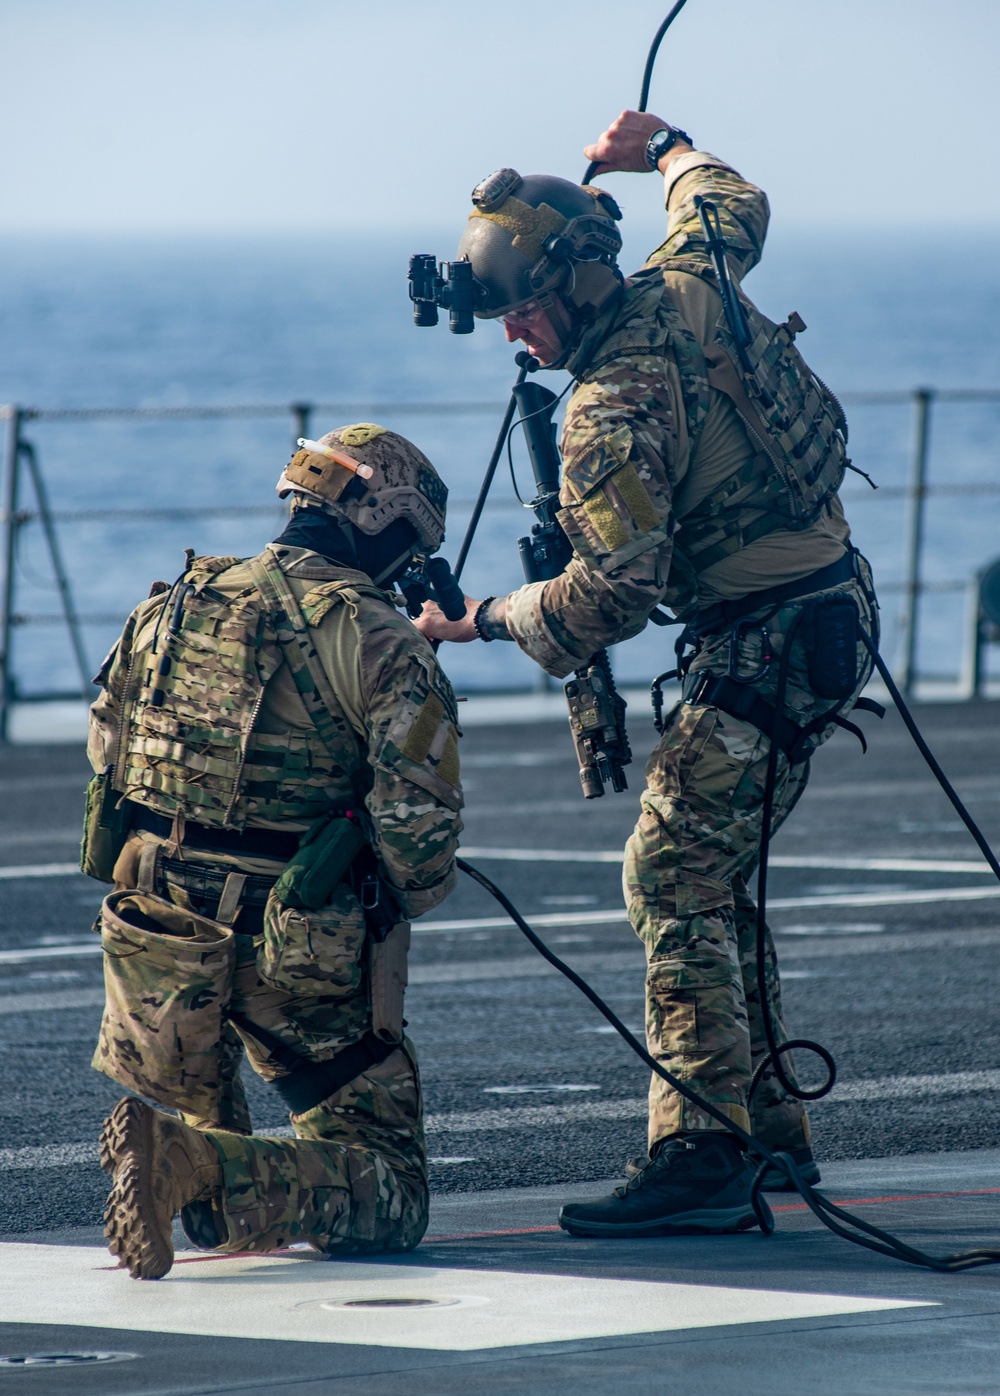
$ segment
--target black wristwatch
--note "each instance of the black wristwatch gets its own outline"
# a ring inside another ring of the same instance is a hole
[[[645,153],[646,162],[651,170],[656,170],[660,159],[680,140],[692,146],[694,144],[688,134],[679,128],[664,127],[655,131],[650,138],[646,146]]]

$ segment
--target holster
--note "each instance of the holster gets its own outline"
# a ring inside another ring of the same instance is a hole
[[[369,976],[373,1033],[384,1042],[402,1042],[404,1024],[403,1015],[405,990],[408,982],[407,960],[411,937],[410,922],[400,921],[395,924],[381,940],[369,934]]]

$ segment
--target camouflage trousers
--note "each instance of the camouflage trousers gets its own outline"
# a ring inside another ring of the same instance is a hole
[[[681,702],[669,716],[661,740],[648,762],[640,819],[626,847],[623,880],[630,920],[647,949],[647,1042],[650,1055],[735,1122],[771,1147],[796,1148],[809,1143],[809,1126],[801,1102],[784,1092],[771,1070],[766,1072],[747,1111],[751,1075],[766,1051],[757,984],[756,907],[746,885],[759,860],[769,741],[757,727],[706,704]],[[783,712],[801,727],[833,708],[848,713],[869,675],[872,662],[859,641],[856,692],[842,704],[815,696],[808,681],[808,629],[804,622],[794,640]],[[649,1095],[649,1146],[679,1132],[721,1128],[714,1119],[654,1074]],[[771,832],[780,827],[805,789],[810,762],[793,765],[780,753]],[[771,704],[776,697],[777,663],[789,628],[809,598],[798,598],[765,618],[776,661],[755,690]],[[690,670],[724,676],[730,661],[730,632],[706,637]],[[778,1042],[789,1040],[782,1021],[777,958],[768,930],[765,969],[771,1016]],[[854,581],[832,590],[853,596],[859,607],[862,625],[877,639],[877,617],[867,591]],[[749,633],[741,660],[749,673],[759,661],[759,636]],[[837,730],[831,722],[815,739],[817,745]],[[781,1059],[788,1075],[795,1080],[791,1053]]]
[[[218,1108],[207,1118],[193,1098],[187,1111],[177,1084],[204,1067],[185,1057],[185,1022],[161,1023],[162,1032],[147,1035],[143,1060],[143,1093],[179,1107],[182,1120],[209,1135],[219,1153],[224,1177],[221,1197],[185,1208],[181,1218],[186,1234],[196,1245],[228,1251],[266,1251],[299,1240],[325,1252],[351,1253],[409,1249],[418,1244],[427,1226],[428,1186],[419,1074],[414,1049],[409,1041],[311,1109],[289,1118],[296,1138],[255,1136],[240,1070],[244,1055],[257,1074],[270,1083],[288,1070],[252,1033],[253,1026],[307,1060],[321,1061],[363,1036],[372,1023],[366,973],[342,974],[342,986],[330,982],[322,995],[306,982],[298,992],[275,987],[259,978],[257,963],[260,936],[238,933],[227,1009],[235,1020],[224,1023],[213,1075],[221,1087]],[[132,837],[115,871],[126,885],[134,885],[138,852],[147,836]],[[169,968],[145,969],[148,981],[141,990],[144,1006],[161,997]],[[154,889],[159,895],[191,905],[192,898],[161,882]],[[93,1065],[114,1077],[99,1049]],[[190,909],[212,916],[215,906],[199,903]],[[173,1086],[158,1097],[157,1081]],[[359,963],[365,941],[356,936]]]
[[[289,1116],[295,1139],[250,1135],[250,1116],[238,1070],[243,1049],[254,1071],[270,1081],[282,1072],[250,1033],[229,1028],[225,1038],[224,1130],[185,1114],[185,1122],[206,1130],[221,1155],[224,1182],[221,1198],[185,1209],[181,1219],[188,1237],[196,1244],[228,1251],[268,1250],[305,1240],[322,1252],[349,1253],[405,1250],[417,1246],[426,1229],[428,1201],[427,1170],[418,1066],[412,1044],[406,1039],[399,1049],[305,1113]],[[256,973],[256,955],[248,938],[241,937],[231,1009],[293,1046],[300,1046],[303,1019],[315,1037],[323,1011],[319,1004],[262,984]]]

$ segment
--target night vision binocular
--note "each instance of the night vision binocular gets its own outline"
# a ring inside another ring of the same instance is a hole
[[[484,289],[475,282],[470,261],[466,258],[439,264],[433,255],[417,254],[411,257],[409,267],[409,295],[413,304],[414,323],[422,328],[438,324],[438,307],[449,311],[449,329],[454,334],[468,334],[475,328],[474,311],[484,299]]]

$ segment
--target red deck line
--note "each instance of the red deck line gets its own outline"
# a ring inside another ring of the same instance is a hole
[[[837,1206],[846,1207],[942,1198],[982,1196],[1000,1194],[1000,1187],[963,1191],[952,1191],[882,1196],[870,1198],[860,1198],[843,1200],[831,1199]],[[811,1210],[805,1202],[795,1204],[780,1204],[772,1207],[772,1211],[779,1212],[797,1210]]]
[[[843,1200],[829,1199],[839,1206],[848,1207],[951,1198],[1000,1195],[1000,1187],[974,1190],[947,1191],[848,1199]],[[541,1226],[443,1235],[428,1235],[423,1238],[425,1242],[441,1242],[557,1232],[561,1229],[558,1225]],[[218,1252],[195,1256],[177,1258],[173,1264],[178,1265],[263,1256],[287,1256],[305,1253],[301,1250],[284,1249],[269,1251]],[[806,1203],[772,1205],[772,1212],[806,1211],[810,1209]],[[100,1269],[117,1270],[119,1266],[107,1266]]]

